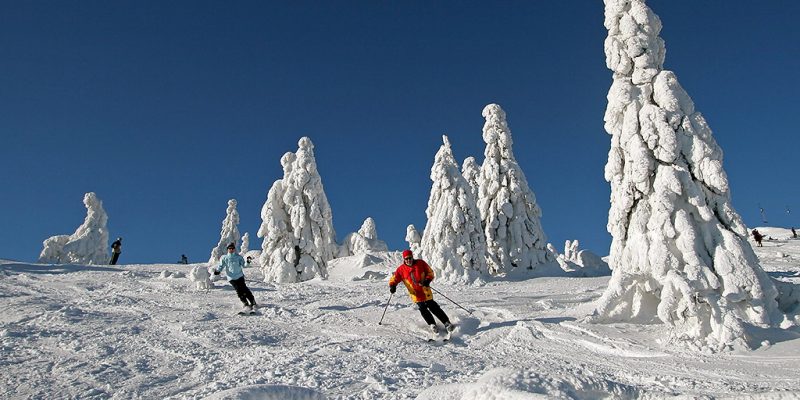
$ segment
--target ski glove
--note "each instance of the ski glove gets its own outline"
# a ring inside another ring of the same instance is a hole
[[[214,275],[220,275],[220,271],[214,270]]]
[[[429,287],[432,281],[430,279],[426,279],[421,282],[422,286],[427,287]]]
[[[389,287],[390,293],[394,294],[396,291],[396,285],[392,285]]]

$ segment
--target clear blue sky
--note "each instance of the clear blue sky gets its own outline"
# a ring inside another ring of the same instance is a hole
[[[368,215],[376,219],[379,237],[401,250],[408,223],[423,229],[430,186],[429,171],[443,134],[449,134],[458,162],[471,155],[483,162],[481,109],[494,101],[506,109],[514,140],[514,151],[543,210],[543,228],[559,250],[566,239],[579,239],[583,246],[605,256],[611,241],[606,226],[610,188],[602,176],[611,137],[603,130],[603,116],[611,74],[604,62],[603,2],[599,0],[482,2],[366,1],[6,1],[0,10],[0,186],[0,258],[35,261],[47,236],[72,233],[84,220],[83,193],[94,190],[108,211],[110,235],[124,237],[122,263],[176,262],[183,252],[193,261],[205,261],[217,241],[228,198],[238,199],[242,233],[251,232],[251,248],[259,248],[260,211],[271,183],[281,177],[280,156],[296,149],[299,137],[308,136],[315,142],[317,163],[333,212],[338,239],[357,229]],[[724,166],[730,179],[734,206],[750,226],[762,225],[759,204],[765,209],[770,226],[800,225],[798,182],[800,54],[799,2],[792,0],[755,2],[656,0],[648,3],[663,20],[667,49],[666,68],[673,70],[708,121],[725,153]]]

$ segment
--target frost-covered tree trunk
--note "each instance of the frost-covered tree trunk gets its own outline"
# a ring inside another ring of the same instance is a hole
[[[513,154],[511,132],[507,125],[505,113],[498,104],[488,104],[482,113],[486,120],[483,130],[483,139],[486,144],[484,161],[480,169],[477,204],[480,211],[486,239],[489,271],[493,273],[507,273],[514,269],[533,269],[538,265],[553,260],[553,256],[546,248],[547,240],[541,226],[541,211],[522,171]]]
[[[260,263],[263,268],[266,282],[296,282],[308,280],[318,276],[327,278],[327,262],[335,257],[338,250],[332,220],[332,213],[317,169],[313,151],[314,146],[309,138],[303,136],[298,143],[299,148],[296,153],[286,153],[281,160],[284,171],[284,178],[274,183],[269,192],[267,200],[262,208],[262,224],[258,233],[259,237],[264,238]]]
[[[478,198],[478,184],[480,173],[480,167],[477,163],[474,157],[467,157],[464,161],[462,165],[462,174],[472,190],[473,197],[477,200]]]
[[[228,202],[228,206],[226,212],[226,216],[222,223],[220,235],[220,239],[216,247],[212,249],[209,261],[210,264],[216,264],[223,255],[227,254],[227,247],[230,243],[234,243],[238,248],[240,238],[240,234],[238,229],[239,219],[239,215],[237,209],[237,201],[231,198]]]
[[[376,226],[373,218],[368,217],[364,222],[359,230],[348,235],[343,242],[338,256],[342,257],[359,254],[364,254],[371,251],[380,252],[388,251],[388,247],[384,241],[378,239]]]
[[[240,250],[240,253],[244,258],[249,250],[249,233],[246,232],[242,237],[241,240],[242,242]]]
[[[712,136],[710,128],[672,72],[663,69],[665,46],[660,36],[661,20],[640,0],[605,0],[605,25],[609,33],[605,43],[606,62],[613,75],[605,118],[605,129],[612,137],[605,177],[611,184],[611,205],[607,227],[613,238],[610,254],[613,277],[597,305],[595,320],[630,320],[649,321],[657,318],[674,328],[675,336],[698,348],[718,350],[734,345],[747,345],[743,322],[766,327],[781,321],[776,301],[776,289],[762,269],[747,239],[746,227],[732,206],[727,178],[722,166],[722,152]]]
[[[102,206],[102,202],[93,191],[85,194],[83,201],[87,211],[87,215],[82,225],[81,224],[71,236],[61,235],[52,237],[46,240],[39,261],[49,263],[72,263],[97,265],[106,264],[110,261],[107,247],[109,238],[107,226],[108,217]]]
[[[434,270],[439,281],[469,283],[482,275],[488,275],[486,263],[486,244],[481,225],[480,214],[470,185],[462,175],[452,153],[451,147],[447,136],[443,136],[443,143],[436,155],[431,171],[432,188],[426,212],[427,222],[420,246],[427,262]]]
[[[418,258],[422,258],[423,254],[421,253],[420,248],[421,236],[413,224],[407,225],[407,232],[405,238],[405,240],[409,245],[408,249],[412,251]]]

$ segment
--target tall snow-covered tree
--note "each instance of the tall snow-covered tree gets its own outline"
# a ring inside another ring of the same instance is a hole
[[[313,144],[309,138],[303,136],[298,143],[299,147],[297,153],[286,153],[281,160],[285,176],[274,183],[268,194],[267,200],[262,208],[262,223],[257,236],[263,239],[260,262],[267,282],[296,282],[308,280],[318,276],[327,278],[327,262],[334,258],[338,249],[335,239],[331,211],[314,158]]]
[[[359,230],[348,235],[343,242],[338,256],[342,257],[359,254],[364,254],[371,251],[380,252],[384,252],[388,251],[388,247],[384,241],[378,239],[377,235],[377,231],[374,219],[369,216],[363,223]]]
[[[238,229],[239,219],[239,215],[237,209],[237,201],[231,198],[228,202],[228,206],[226,212],[226,216],[222,222],[222,225],[220,235],[220,239],[216,247],[212,249],[209,261],[210,264],[215,264],[219,261],[221,257],[227,254],[227,246],[232,243],[239,247],[240,234]]]
[[[722,165],[723,155],[707,123],[672,71],[664,70],[665,46],[660,36],[661,20],[640,0],[605,0],[605,25],[609,33],[605,43],[606,64],[614,73],[605,116],[605,129],[612,136],[605,177],[611,184],[611,204],[607,228],[613,238],[610,253],[612,278],[595,311],[597,321],[637,320],[642,321],[660,320],[673,327],[674,338],[684,340],[693,347],[714,350],[747,344],[744,323],[767,327],[783,320],[776,302],[777,291],[761,267],[747,239],[746,227],[732,205],[727,177]]]
[[[511,132],[507,124],[505,113],[498,104],[488,104],[481,113],[485,119],[483,130],[483,139],[486,144],[484,161],[480,168],[480,175],[478,179],[478,204],[487,243],[487,262],[491,273],[507,273],[513,270],[525,269],[532,270],[538,265],[553,260],[553,256],[547,249],[547,239],[541,226],[541,211],[522,171],[513,154]]]
[[[468,283],[483,275],[488,275],[486,263],[486,244],[481,225],[480,213],[470,185],[463,176],[453,155],[448,137],[443,135],[443,144],[435,156],[430,176],[433,182],[426,212],[427,222],[420,245],[425,259],[434,270],[439,281]]]
[[[75,263],[100,265],[109,263],[108,244],[109,236],[107,226],[108,217],[99,199],[93,191],[85,194],[83,202],[87,210],[87,215],[84,221],[72,235],[60,235],[49,238],[43,242],[44,246],[38,261],[45,263]]]
[[[247,232],[242,236],[241,241],[242,243],[240,249],[240,254],[244,257],[249,250],[249,233]]]
[[[477,200],[478,196],[478,182],[480,174],[480,167],[477,163],[475,158],[470,156],[466,158],[463,162],[462,167],[462,174],[472,190],[473,197]]]

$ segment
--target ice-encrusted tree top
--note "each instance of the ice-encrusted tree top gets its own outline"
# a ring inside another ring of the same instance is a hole
[[[216,264],[223,255],[227,254],[227,247],[230,243],[234,243],[239,248],[240,233],[238,229],[239,219],[239,215],[237,209],[237,201],[234,199],[229,199],[226,211],[226,217],[223,219],[220,234],[220,239],[217,245],[212,249],[209,261],[210,264]]]
[[[462,174],[465,179],[470,186],[472,190],[473,197],[477,200],[478,196],[478,182],[480,174],[480,167],[477,163],[474,157],[469,156],[463,161],[462,168]]]
[[[57,263],[71,263],[100,265],[109,263],[108,246],[109,236],[107,226],[108,217],[102,206],[102,202],[93,191],[84,195],[83,203],[88,211],[84,221],[72,235],[60,235],[49,238],[45,241],[43,250],[39,257],[40,262]]]
[[[378,252],[384,252],[388,251],[388,247],[384,241],[378,239],[375,221],[372,217],[368,217],[363,223],[359,230],[348,235],[343,242],[339,255],[341,257],[359,254],[364,254],[371,251]]]
[[[414,253],[412,254],[420,255],[420,248],[421,236],[413,224],[407,225],[407,230],[405,240],[409,245],[408,249],[409,249]]]
[[[777,293],[746,240],[746,227],[732,206],[727,177],[722,167],[722,152],[706,122],[672,72],[663,69],[665,46],[660,36],[661,20],[640,0],[605,0],[605,25],[609,32],[605,44],[606,62],[613,75],[605,117],[605,129],[613,136],[604,178],[611,183],[611,205],[607,227],[613,238],[609,260],[614,273],[606,291],[598,303],[596,314],[598,320],[650,320],[656,318],[674,327],[675,336],[698,348],[717,350],[737,344],[747,345],[743,323],[767,326],[781,321],[775,300]]]
[[[486,263],[486,244],[481,225],[480,214],[470,185],[462,175],[453,155],[447,136],[443,136],[443,144],[435,156],[430,176],[433,182],[426,212],[427,222],[421,241],[421,255],[435,271],[438,281],[469,283],[482,275],[488,275]]]
[[[491,272],[496,273],[510,272],[513,268],[534,269],[537,265],[553,260],[551,254],[546,248],[547,240],[540,223],[541,211],[522,171],[513,154],[511,132],[507,124],[505,113],[498,104],[488,104],[482,113],[486,121],[483,130],[483,139],[486,144],[484,161],[481,166],[478,181],[478,196],[477,203],[481,216],[487,243],[488,265]]]
[[[244,257],[249,250],[249,234],[247,231],[242,237],[241,239],[242,243],[240,248],[238,253]]]
[[[285,176],[274,183],[268,194],[267,200],[262,208],[262,224],[258,233],[259,237],[264,238],[260,262],[267,282],[296,282],[308,280],[318,276],[327,278],[327,261],[333,259],[338,249],[332,222],[332,213],[317,168],[313,150],[314,146],[309,138],[303,136],[298,143],[298,151],[294,153],[286,153],[281,160]]]

